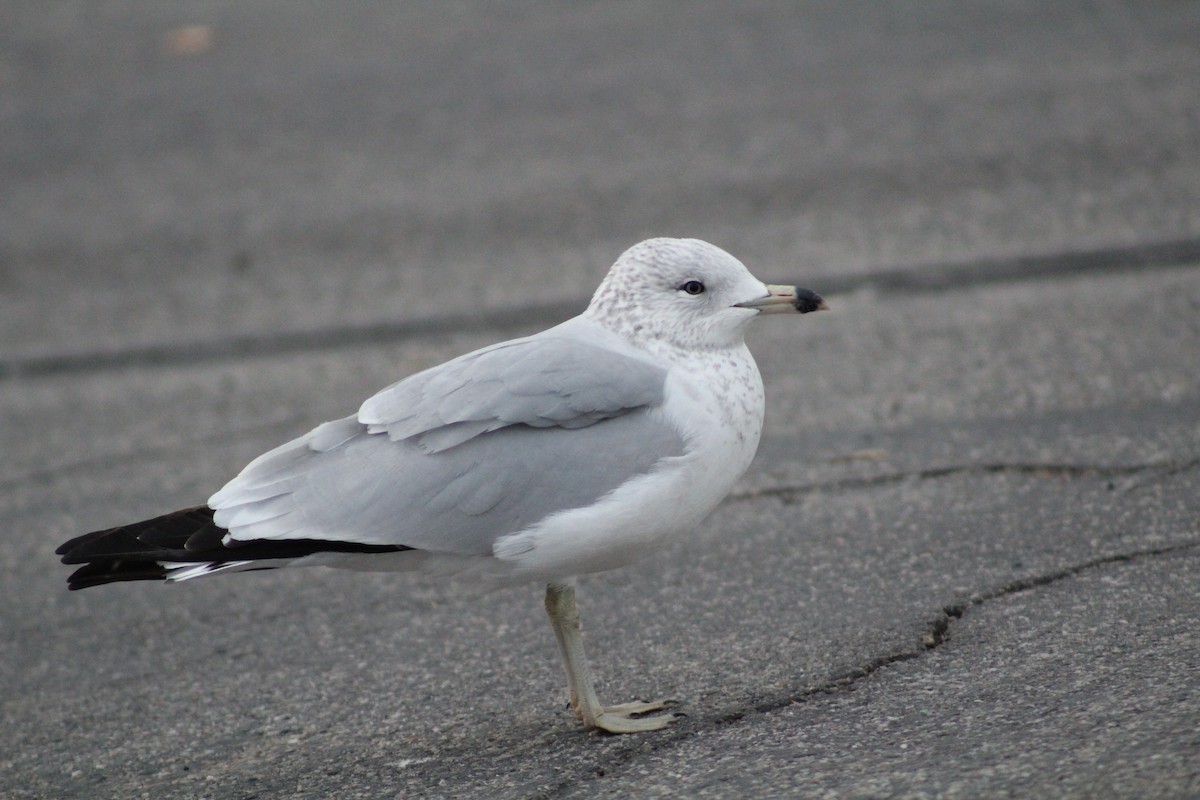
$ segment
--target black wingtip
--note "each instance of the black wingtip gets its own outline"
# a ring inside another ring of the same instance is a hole
[[[116,582],[151,580],[164,580],[167,570],[156,562],[138,562],[98,561],[86,564],[71,574],[67,580],[68,590],[75,591]]]
[[[406,546],[303,539],[245,541],[225,543],[226,530],[214,523],[212,508],[196,506],[128,525],[84,534],[64,542],[55,551],[66,565],[83,565],[68,578],[68,589],[76,590],[113,582],[166,579],[168,572],[161,562],[221,565],[230,561],[266,561],[296,559],[322,552],[351,553],[387,553],[412,549]]]
[[[196,506],[127,525],[87,533],[73,538],[60,545],[55,551],[65,564],[83,564],[91,562],[127,560],[131,562],[138,561],[172,560],[187,561],[192,541],[215,542],[217,547],[225,531],[213,523],[213,511],[205,506]]]

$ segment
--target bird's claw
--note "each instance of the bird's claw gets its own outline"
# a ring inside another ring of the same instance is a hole
[[[644,716],[653,712],[667,710],[677,707],[678,703],[672,700],[642,701],[638,700],[602,708],[600,714],[589,720],[587,715],[583,715],[583,723],[590,728],[616,734],[660,730],[686,716],[679,712],[674,712],[652,716]]]

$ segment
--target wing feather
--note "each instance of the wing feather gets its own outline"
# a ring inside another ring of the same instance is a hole
[[[611,334],[596,328],[585,340],[568,323],[540,334],[479,350],[396,383],[367,400],[360,409],[358,419],[372,433],[385,433],[394,441],[414,439],[421,448],[431,453],[448,449],[483,434],[517,423],[534,427],[582,427],[641,408],[660,404],[667,371]]]
[[[466,555],[487,555],[498,537],[524,529],[556,512],[591,504],[634,477],[651,471],[667,459],[685,454],[684,436],[651,411],[643,409],[578,429],[511,426],[474,438],[448,450],[429,454],[410,441],[393,441],[365,430],[329,452],[310,451],[302,471],[290,460],[285,465],[291,491],[260,501],[260,487],[249,483],[243,492],[239,476],[212,499],[217,524],[229,530],[228,545],[259,540],[312,539],[405,547]],[[265,463],[258,465],[258,476],[264,476]]]
[[[260,456],[209,500],[216,524],[229,530],[228,546],[259,540],[312,539],[410,547],[457,554],[489,554],[496,538],[525,528],[556,512],[592,503],[630,479],[654,469],[661,461],[685,453],[685,438],[659,414],[667,371],[610,333],[577,319],[535,336],[486,348],[403,380],[365,401],[357,416],[322,424],[305,436]]]

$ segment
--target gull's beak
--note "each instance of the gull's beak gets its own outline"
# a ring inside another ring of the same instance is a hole
[[[803,314],[815,311],[826,310],[830,307],[820,296],[811,290],[798,287],[781,285],[767,285],[768,295],[762,298],[733,304],[737,307],[758,310],[761,314],[784,313],[798,313]]]

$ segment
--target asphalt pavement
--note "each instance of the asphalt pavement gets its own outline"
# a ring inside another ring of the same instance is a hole
[[[439,4],[208,3],[184,6],[141,3],[0,4],[0,447],[0,796],[16,798],[749,797],[1196,797],[1200,795],[1200,55],[1200,4],[1170,3]],[[53,547],[70,536],[201,502],[253,456],[338,415],[397,378],[479,346],[543,328],[577,312],[622,249],[651,235],[697,236],[730,250],[763,280],[799,282],[829,297],[831,313],[758,322],[750,340],[767,386],[768,420],[758,458],[738,488],[693,537],[640,564],[580,582],[585,635],[603,699],[673,696],[688,717],[666,731],[618,738],[585,732],[572,719],[538,586],[480,595],[426,578],[313,570],[232,575],[178,585],[123,584],[69,594]]]

